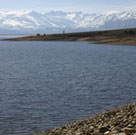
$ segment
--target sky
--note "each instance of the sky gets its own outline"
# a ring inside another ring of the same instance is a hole
[[[52,10],[57,11],[65,11],[69,12],[78,11],[78,12],[80,11],[85,13],[89,13],[104,12],[117,10],[118,11],[127,11],[125,10],[133,11],[135,10],[136,12],[136,0],[0,0],[0,10],[6,10],[4,11],[11,10],[33,10],[41,12],[47,12]]]

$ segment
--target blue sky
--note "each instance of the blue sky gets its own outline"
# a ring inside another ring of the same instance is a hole
[[[0,0],[0,10],[35,10],[41,12],[43,11],[44,12],[48,11],[53,10],[73,11],[77,11],[88,12],[88,13],[93,12],[93,13],[98,12],[103,12],[115,10],[123,11],[126,10],[136,10],[136,0]]]

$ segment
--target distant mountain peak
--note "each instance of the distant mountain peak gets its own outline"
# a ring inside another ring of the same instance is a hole
[[[33,33],[56,33],[61,32],[65,29],[66,32],[88,31],[95,30],[103,30],[112,29],[127,28],[136,27],[136,12],[134,11],[122,11],[124,12],[116,11],[111,11],[104,13],[90,13],[74,12],[54,11],[47,12],[45,13],[41,13],[31,10],[14,10],[10,11],[0,11],[0,30],[1,34],[6,33],[26,33],[24,34]]]

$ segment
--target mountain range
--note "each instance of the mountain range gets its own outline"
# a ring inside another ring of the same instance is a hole
[[[90,31],[95,30],[103,30],[116,29],[131,28],[135,28],[136,26],[136,11],[125,11],[121,12],[117,11],[113,11],[104,13],[93,13],[93,14],[78,12],[71,12],[55,11],[51,11],[46,13],[42,13],[34,11],[0,11],[0,34],[18,34],[16,33],[23,34],[47,33],[62,33],[63,31],[68,32]]]

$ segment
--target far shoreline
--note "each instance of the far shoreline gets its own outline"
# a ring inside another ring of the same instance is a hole
[[[81,41],[94,42],[91,44],[97,44],[114,45],[131,45],[135,46],[136,44],[136,28],[131,28],[133,29],[125,29],[113,30],[99,31],[83,32],[71,33],[53,34],[48,35],[44,34],[42,35],[38,34],[34,36],[19,37],[17,38],[4,39],[1,41]]]

